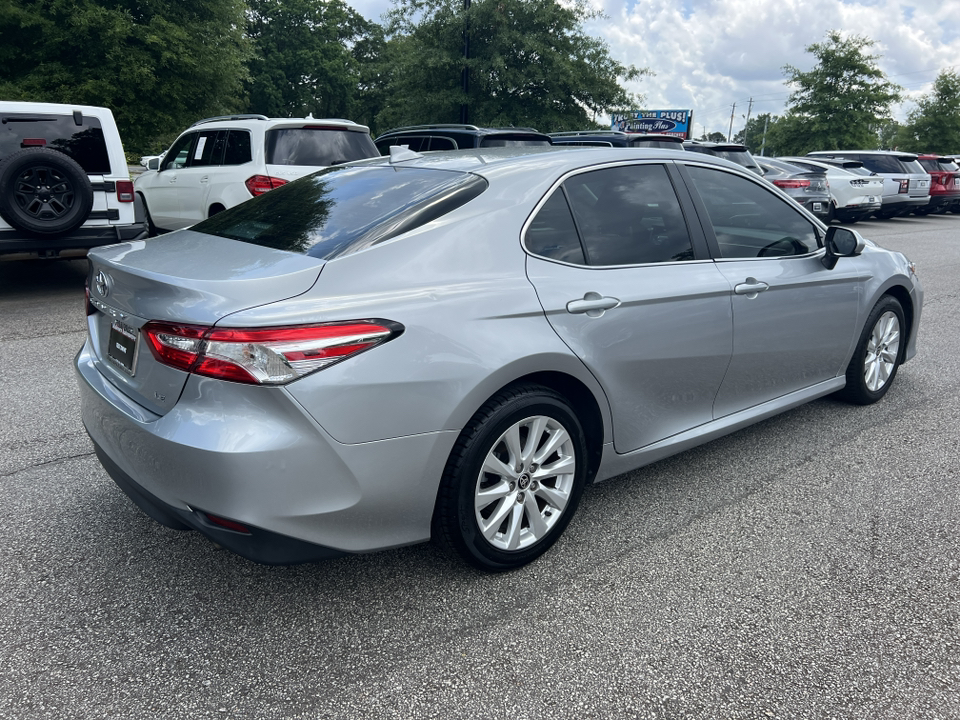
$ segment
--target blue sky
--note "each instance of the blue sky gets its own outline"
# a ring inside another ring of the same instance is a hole
[[[589,22],[587,31],[606,40],[614,57],[625,63],[648,68],[656,74],[626,86],[630,91],[645,94],[648,108],[693,108],[697,135],[703,130],[727,132],[733,102],[737,103],[733,132],[744,124],[750,96],[754,98],[752,113],[781,113],[789,92],[781,69],[786,63],[808,70],[815,60],[803,48],[822,39],[827,31],[834,28],[846,34],[862,34],[876,41],[874,53],[882,56],[878,64],[891,79],[904,87],[907,100],[893,112],[901,121],[915,104],[909,100],[927,91],[941,69],[960,69],[960,0],[588,0],[607,17]],[[380,15],[392,6],[389,0],[353,0],[352,7],[372,20],[380,21]]]

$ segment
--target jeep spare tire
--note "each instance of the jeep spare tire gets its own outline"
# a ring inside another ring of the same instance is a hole
[[[0,216],[13,227],[31,234],[46,236],[70,233],[80,227],[87,219],[93,206],[93,190],[89,178],[79,164],[65,154],[49,148],[27,148],[11,154],[0,163]]]

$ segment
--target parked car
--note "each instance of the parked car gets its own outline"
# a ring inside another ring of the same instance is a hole
[[[679,150],[683,150],[683,139],[676,136],[661,134],[637,133],[607,130],[586,130],[549,133],[552,145],[613,147],[646,147]]]
[[[864,168],[861,162],[853,160],[812,159],[808,157],[781,157],[777,159],[805,169],[825,171],[831,195],[833,210],[830,219],[835,219],[845,223],[854,223],[867,218],[881,209],[884,190],[884,180]]]
[[[141,166],[149,170],[158,170],[159,164],[163,159],[166,153],[166,150],[157,155],[153,155],[141,156],[140,163]]]
[[[729,160],[742,166],[761,176],[763,172],[745,145],[734,143],[720,143],[690,140],[683,143],[684,150],[711,155]]]
[[[89,248],[145,236],[144,221],[137,219],[133,190],[120,136],[111,110],[103,107],[45,103],[0,101],[0,255],[5,259],[83,257]]]
[[[830,393],[860,404],[877,402],[891,388],[900,364],[915,356],[923,293],[913,265],[901,254],[880,248],[847,228],[825,226],[781,191],[747,170],[718,158],[653,149],[581,148],[498,148],[422,155],[397,148],[390,157],[322,170],[169,236],[95,250],[90,254],[88,336],[77,357],[82,419],[105,470],[149,516],[169,527],[198,530],[225,547],[259,562],[289,563],[405,545],[434,538],[483,570],[506,570],[533,561],[556,541],[576,511],[583,487],[663,458]]]
[[[814,159],[821,158],[850,159],[861,161],[866,169],[885,179],[885,191],[883,196],[881,209],[875,213],[876,217],[887,219],[908,214],[917,208],[927,207],[930,199],[930,177],[919,163],[916,155],[893,151],[858,151],[820,151],[808,153],[807,156]]]
[[[411,151],[417,152],[479,148],[528,146],[538,146],[545,147],[550,145],[550,137],[531,128],[487,128],[464,124],[436,124],[402,127],[391,130],[379,136],[375,142],[380,155],[389,155],[391,146],[408,146]]]
[[[941,156],[933,154],[919,154],[918,161],[931,177],[929,205],[915,209],[915,214],[924,215],[931,213],[943,213],[949,210],[960,210],[960,168],[954,158]]]
[[[753,157],[763,172],[763,177],[782,190],[809,211],[825,222],[830,222],[834,213],[826,170],[802,168],[786,162],[764,157]]]
[[[209,118],[198,121],[180,135],[158,163],[157,172],[144,172],[135,180],[135,190],[144,202],[151,234],[184,228],[293,180],[323,168],[378,155],[367,127],[342,119],[271,119],[261,115],[237,115]]]

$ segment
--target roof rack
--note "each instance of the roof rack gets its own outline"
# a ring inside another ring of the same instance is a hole
[[[211,117],[199,120],[193,123],[190,127],[212,122],[221,121],[244,120],[269,120],[269,118],[260,114],[238,114],[234,115],[227,115]]]

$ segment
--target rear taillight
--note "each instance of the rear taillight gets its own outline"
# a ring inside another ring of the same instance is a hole
[[[245,184],[249,192],[255,197],[263,194],[271,190],[281,186],[289,182],[285,179],[263,175],[254,175],[246,180]]]
[[[780,180],[773,180],[773,183],[778,187],[785,189],[791,189],[808,188],[811,184],[809,180],[805,179],[784,179]]]
[[[126,180],[116,181],[116,191],[118,202],[134,202],[134,186],[132,181]]]
[[[354,322],[307,326],[243,329],[217,328],[156,322],[147,323],[142,329],[152,353],[159,362],[196,374],[250,384],[284,384],[378,345],[400,334],[404,328],[396,323],[377,320],[363,320]]]
[[[909,192],[909,179],[903,179],[898,181],[900,185],[899,189],[898,194],[905,194]]]
[[[96,307],[91,303],[89,283],[89,279],[85,285],[85,305],[86,315],[89,316],[96,312]]]

